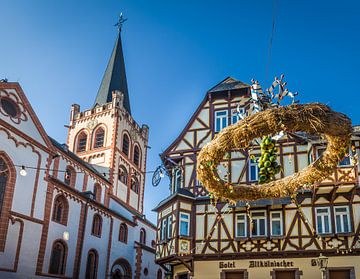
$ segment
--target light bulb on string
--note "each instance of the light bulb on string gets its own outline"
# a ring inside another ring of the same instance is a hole
[[[164,178],[165,174],[163,170],[161,169],[160,168],[159,176],[162,178]]]
[[[63,239],[66,241],[70,240],[69,239],[69,232],[65,231],[63,233]]]
[[[26,172],[25,166],[21,166],[21,168],[20,172],[19,172],[21,176],[26,176],[27,174],[27,170]]]

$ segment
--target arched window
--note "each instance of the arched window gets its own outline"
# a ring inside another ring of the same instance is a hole
[[[1,214],[3,202],[4,202],[5,191],[8,180],[9,174],[9,170],[7,165],[2,157],[0,157],[0,214]]]
[[[140,150],[138,146],[137,145],[134,147],[134,151],[133,160],[135,165],[139,167],[140,167]]]
[[[142,228],[140,231],[140,243],[142,244],[146,244],[146,233],[145,229]]]
[[[123,137],[122,152],[127,156],[129,156],[129,148],[130,142],[129,138],[127,134],[124,134]]]
[[[88,279],[96,279],[97,277],[98,259],[98,254],[95,249],[91,249],[88,254],[87,261],[86,269],[86,273],[85,278]]]
[[[92,235],[96,236],[97,237],[101,237],[102,223],[102,219],[100,215],[98,214],[94,214],[92,226]]]
[[[137,178],[135,177],[134,176],[131,180],[131,190],[132,190],[136,193],[140,192],[139,191],[139,182]]]
[[[62,241],[58,240],[54,242],[52,249],[50,261],[49,273],[51,274],[64,275],[65,271],[65,269],[67,250],[65,243]]]
[[[100,185],[101,184],[96,183],[95,182],[93,191],[95,198],[95,199],[97,202],[101,202],[102,189]]]
[[[77,141],[77,146],[76,151],[78,152],[82,152],[86,151],[87,143],[87,134],[85,132],[81,132],[78,136]]]
[[[62,195],[55,197],[54,204],[52,218],[53,221],[64,225],[67,225],[68,213],[68,203],[66,198]]]
[[[104,129],[100,127],[100,128],[97,129],[95,133],[94,144],[94,148],[99,148],[104,146],[105,133]]]
[[[118,177],[119,180],[126,185],[127,185],[128,174],[127,170],[124,166],[120,166],[119,168]]]
[[[127,243],[127,239],[128,233],[127,225],[124,223],[123,222],[120,226],[119,233],[119,241],[125,243]]]
[[[76,173],[74,169],[70,166],[67,166],[66,169],[64,177],[64,183],[68,185],[69,186],[74,187],[75,185]]]
[[[162,270],[160,269],[158,269],[157,274],[157,279],[162,279]]]

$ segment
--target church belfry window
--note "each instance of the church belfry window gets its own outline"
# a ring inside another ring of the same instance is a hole
[[[139,239],[141,244],[146,244],[146,233],[145,229],[142,228],[140,231],[140,239]]]
[[[78,152],[82,152],[86,151],[87,143],[87,134],[85,132],[81,132],[78,136],[77,142],[77,146],[76,151]]]
[[[101,184],[96,183],[95,182],[93,191],[95,198],[95,199],[97,202],[101,202],[102,190],[101,186],[99,185]]]
[[[127,225],[124,223],[123,222],[120,226],[119,231],[119,241],[125,243],[127,243],[128,232]]]
[[[127,185],[128,178],[128,174],[127,170],[124,166],[120,166],[119,168],[118,175],[118,180],[126,185]]]
[[[135,165],[139,167],[140,167],[140,150],[138,146],[137,145],[134,147],[134,151],[133,160]]]
[[[105,133],[104,129],[100,127],[100,128],[97,129],[95,133],[94,146],[94,148],[99,148],[104,146],[105,137]]]
[[[124,134],[123,136],[122,151],[126,156],[129,156],[129,148],[130,142],[129,138],[127,134]]]
[[[131,190],[135,192],[135,193],[139,193],[139,180],[135,177],[134,176],[131,180]]]

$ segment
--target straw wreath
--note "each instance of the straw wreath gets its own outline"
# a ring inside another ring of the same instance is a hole
[[[207,189],[216,198],[235,202],[239,200],[249,201],[266,198],[276,198],[290,196],[299,189],[308,189],[319,183],[330,175],[348,151],[352,130],[351,121],[346,115],[334,111],[326,105],[318,103],[297,104],[265,110],[249,116],[233,125],[225,128],[210,142],[203,147],[197,158],[197,177]],[[248,148],[252,140],[267,135],[274,135],[282,131],[287,132],[305,132],[311,134],[319,134],[324,136],[327,142],[327,148],[320,158],[299,172],[293,174],[282,179],[259,185],[234,185],[224,181],[218,176],[217,167],[227,153],[234,149],[244,149]]]

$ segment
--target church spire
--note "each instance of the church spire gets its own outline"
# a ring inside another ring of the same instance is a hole
[[[118,22],[114,25],[118,27],[118,36],[112,53],[109,61],[104,75],[95,101],[95,105],[97,104],[101,105],[112,101],[112,92],[115,90],[122,92],[124,95],[124,106],[127,111],[131,114],[130,103],[128,91],[124,60],[122,47],[121,36],[121,31],[123,24],[126,21],[121,12]]]

